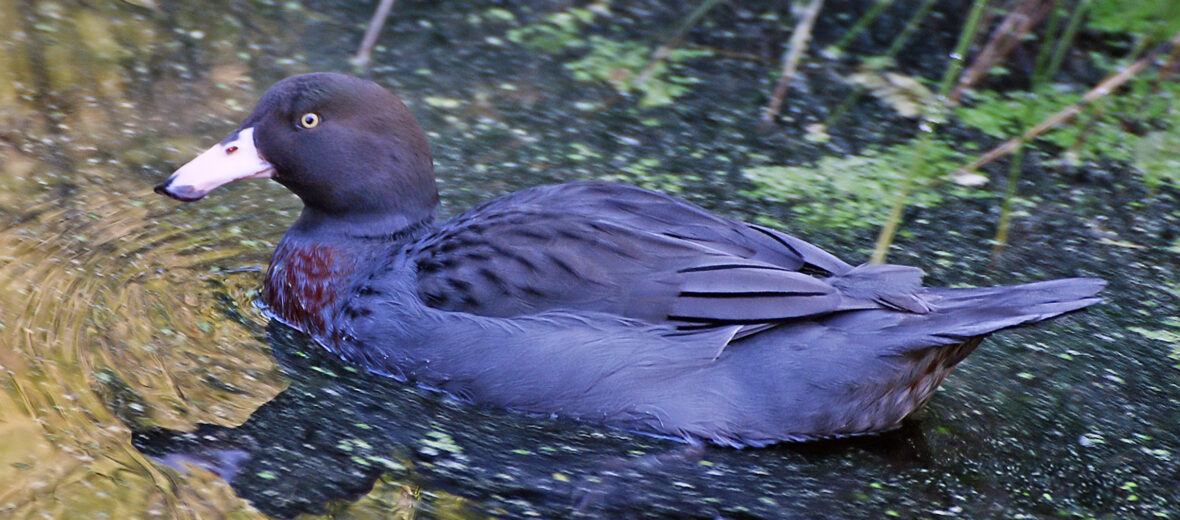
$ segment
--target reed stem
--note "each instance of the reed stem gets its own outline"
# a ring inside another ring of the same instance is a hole
[[[975,0],[962,30],[954,52],[950,57],[950,61],[941,81],[939,91],[939,106],[936,113],[925,115],[921,124],[922,132],[915,153],[914,164],[900,187],[886,222],[882,227],[871,258],[872,263],[883,263],[886,258],[908,202],[908,197],[916,179],[924,176],[927,164],[926,156],[936,123],[942,119],[948,107],[947,95],[963,66],[965,56],[984,12],[988,0]]]

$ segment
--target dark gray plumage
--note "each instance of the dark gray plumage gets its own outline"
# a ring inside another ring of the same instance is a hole
[[[890,429],[928,400],[945,376],[991,332],[1054,317],[1093,304],[1104,283],[1096,279],[1066,279],[1009,287],[974,289],[922,288],[920,269],[893,265],[852,266],[810,244],[776,230],[727,219],[669,196],[619,184],[584,182],[534,188],[488,202],[448,221],[434,223],[436,198],[426,141],[401,102],[372,83],[340,75],[316,74],[287,79],[271,88],[246,123],[226,142],[252,146],[236,136],[252,135],[259,156],[279,180],[304,200],[305,211],[281,241],[267,275],[265,297],[276,317],[313,335],[337,354],[365,367],[447,391],[464,399],[530,412],[554,414],[662,434],[738,446],[866,433]],[[187,200],[204,195],[206,183],[188,180],[187,166],[157,189]]]

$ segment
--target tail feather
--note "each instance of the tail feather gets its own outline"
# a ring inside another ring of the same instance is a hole
[[[931,307],[931,312],[924,314],[906,314],[887,311],[860,311],[841,314],[824,321],[825,326],[840,329],[850,335],[865,336],[865,342],[875,338],[879,345],[884,337],[883,349],[901,353],[934,346],[955,343],[1001,330],[1053,318],[1100,302],[1101,298],[1094,296],[1106,285],[1104,280],[1089,278],[1071,278],[1011,286],[980,288],[930,288],[921,290],[921,294]]]
[[[735,444],[765,444],[768,439],[804,439],[881,431],[897,426],[901,420],[923,405],[951,370],[980,344],[982,337],[999,330],[1054,317],[1099,302],[1095,295],[1105,284],[1096,279],[1067,279],[1013,286],[972,289],[919,289],[916,293],[930,305],[927,313],[902,312],[882,307],[836,312],[820,319],[787,324],[746,337],[723,353],[725,367],[753,395],[787,396],[780,403],[758,414],[757,426],[730,435],[720,442]],[[865,276],[852,290],[878,287],[890,295],[896,287],[873,282],[874,276]],[[917,273],[898,271],[903,278],[915,279]],[[875,274],[866,270],[851,277]],[[882,268],[875,273],[886,273],[892,268]]]
[[[922,292],[930,298],[933,308],[945,310],[964,307],[976,307],[982,304],[992,307],[1004,306],[1017,307],[1055,303],[1067,304],[1092,297],[1104,288],[1106,284],[1105,280],[1094,278],[1067,278],[1010,286],[1003,286],[979,288],[927,288]]]
[[[939,331],[937,335],[952,341],[961,341],[972,337],[985,335],[1000,330],[1051,319],[1066,313],[1078,310],[1101,301],[1101,298],[1094,297],[1062,302],[1049,302],[1017,308],[990,307],[966,313],[957,313],[953,316],[962,323]]]

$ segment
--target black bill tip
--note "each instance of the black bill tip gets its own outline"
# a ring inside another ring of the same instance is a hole
[[[183,202],[190,202],[198,200],[202,198],[204,194],[199,192],[190,186],[179,186],[175,187],[171,186],[172,179],[170,179],[154,187],[154,192],[159,194],[164,195]]]

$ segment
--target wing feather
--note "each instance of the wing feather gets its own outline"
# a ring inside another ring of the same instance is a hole
[[[671,324],[687,335],[725,329],[731,337],[744,337],[782,321],[879,306],[923,308],[895,294],[894,288],[916,288],[920,273],[879,268],[855,268],[811,244],[781,232],[720,217],[688,203],[653,192],[615,184],[588,182],[536,188],[491,201],[447,222],[415,244],[408,253],[418,269],[418,296],[435,308],[499,317],[524,315],[556,309],[604,312],[657,324]],[[891,276],[902,282],[887,283]]]

